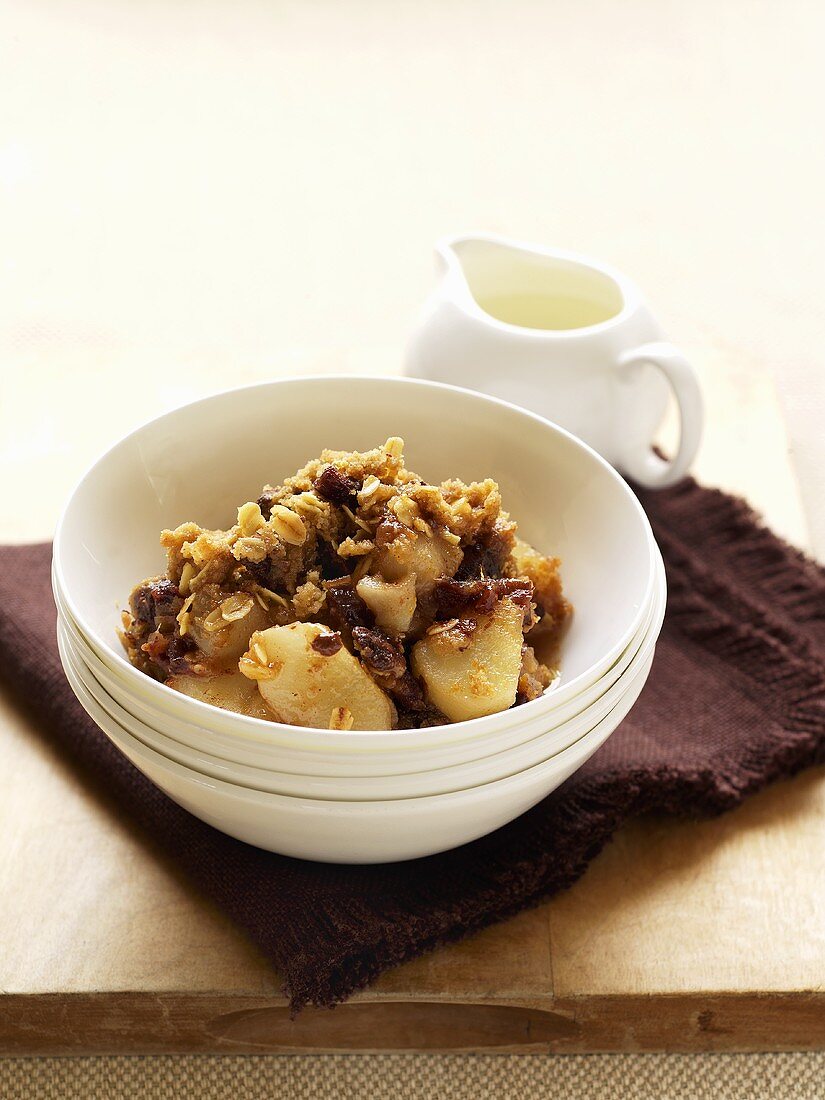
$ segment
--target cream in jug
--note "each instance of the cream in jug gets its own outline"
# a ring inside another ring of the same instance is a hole
[[[696,453],[701,433],[702,405],[696,374],[678,350],[669,344],[635,285],[623,275],[600,263],[576,255],[484,235],[447,239],[437,246],[441,278],[425,307],[408,347],[405,368],[406,374],[473,388],[513,402],[547,417],[580,437],[631,478],[646,486],[666,486],[682,478]],[[672,388],[679,410],[681,427],[679,448],[672,460],[661,459],[650,448],[667,404],[668,387]]]

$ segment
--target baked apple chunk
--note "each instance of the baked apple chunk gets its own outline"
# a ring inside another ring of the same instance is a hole
[[[522,660],[524,610],[505,596],[492,611],[475,619],[454,620],[432,625],[424,637],[413,646],[411,658],[412,671],[421,681],[430,700],[452,723],[485,716],[511,707],[516,700]]]
[[[389,697],[375,682],[353,654],[343,646],[340,635],[319,624],[298,622],[283,626],[275,626],[252,635],[249,650],[240,660],[240,672],[256,683],[264,703],[279,721],[299,726],[314,727],[333,725],[341,729],[377,730],[392,729],[396,719],[395,709]]]

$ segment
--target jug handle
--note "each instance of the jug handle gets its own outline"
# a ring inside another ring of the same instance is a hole
[[[661,458],[650,446],[637,447],[619,455],[619,461],[624,473],[641,486],[649,488],[663,488],[678,482],[687,472],[696,454],[702,434],[703,402],[698,380],[694,369],[681,353],[671,344],[661,341],[644,345],[623,354],[618,365],[620,376],[630,377],[635,371],[648,364],[658,368],[665,377],[674,395],[679,410],[680,436],[677,451],[672,459]]]

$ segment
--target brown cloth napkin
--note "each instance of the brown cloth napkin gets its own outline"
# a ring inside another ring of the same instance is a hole
[[[407,863],[355,867],[315,864],[270,854],[224,836],[177,807],[125,760],[80,708],[62,675],[55,643],[55,612],[49,588],[49,545],[0,548],[0,675],[29,709],[39,729],[112,795],[118,808],[167,851],[191,880],[233,918],[280,968],[293,1008],[339,1002],[392,966],[513,914],[572,884],[624,820],[646,811],[695,816],[720,813],[765,785],[825,759],[825,571],[762,527],[744,503],[687,481],[674,489],[643,497],[668,567],[669,609],[649,682],[634,710],[600,751],[569,781],[531,811],[494,834],[451,852]]]

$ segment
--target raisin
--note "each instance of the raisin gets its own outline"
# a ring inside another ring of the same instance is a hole
[[[386,635],[377,630],[362,626],[355,626],[352,631],[353,642],[367,668],[383,676],[402,677],[406,670],[406,659],[402,648],[395,643]]]
[[[338,652],[342,647],[342,642],[340,633],[336,631],[332,632],[326,632],[318,634],[311,642],[311,648],[323,656],[331,656]]]
[[[339,506],[356,502],[356,496],[358,488],[357,482],[343,474],[334,465],[327,465],[313,482],[314,489],[317,495],[328,502]]]
[[[258,498],[257,503],[265,520],[269,520],[271,516],[271,510],[276,494],[276,490],[268,486],[262,491],[262,495]]]
[[[196,648],[195,644],[186,636],[173,638],[169,643],[165,656],[169,664],[170,673],[192,672],[189,664],[185,659],[185,654],[192,651]]]
[[[464,556],[455,576],[456,580],[464,580],[490,578],[500,578],[503,573],[504,565],[509,554],[513,536],[508,537],[495,526],[474,543],[464,549]]]
[[[373,627],[374,617],[355,589],[350,577],[339,580],[330,582],[326,586],[326,601],[329,614],[334,626],[348,636],[355,627]]]
[[[339,579],[348,576],[348,568],[344,560],[338,556],[333,546],[326,540],[319,537],[316,543],[316,552],[320,567],[321,576],[325,580]]]
[[[422,687],[408,668],[403,675],[394,683],[392,690],[392,695],[399,709],[414,713],[421,713],[428,709],[428,705]]]
[[[426,700],[422,692],[420,702],[417,698],[411,706],[406,705],[406,701],[403,696],[395,695],[398,718],[397,728],[401,729],[416,728],[424,728],[449,724],[447,718],[435,707]]]
[[[257,584],[265,588],[269,588],[272,580],[271,571],[271,563],[269,559],[265,557],[262,561],[258,562],[246,561],[244,563],[246,569]]]
[[[151,585],[143,585],[133,591],[130,597],[129,603],[132,616],[137,622],[146,623],[152,623],[154,620],[154,603],[151,592]]]
[[[130,607],[133,618],[138,622],[147,623],[153,623],[158,616],[173,614],[177,612],[182,604],[177,586],[170,580],[166,578],[160,578],[141,585],[134,590],[130,598]]]
[[[527,580],[504,578],[490,578],[462,581],[443,579],[437,581],[433,593],[434,600],[440,617],[447,618],[486,614],[492,611],[499,600],[507,596],[527,611],[529,609],[533,593],[531,582]]]
[[[364,664],[380,687],[392,697],[398,709],[400,726],[404,728],[414,728],[427,718],[432,725],[441,724],[447,720],[428,703],[422,687],[408,667],[403,648],[382,632],[377,630],[363,627],[355,627],[352,633],[354,646]]]
[[[488,545],[474,544],[464,549],[464,555],[460,566],[455,575],[457,580],[468,580],[486,578],[497,578],[501,577],[503,565],[506,555],[502,555],[497,549]]]

